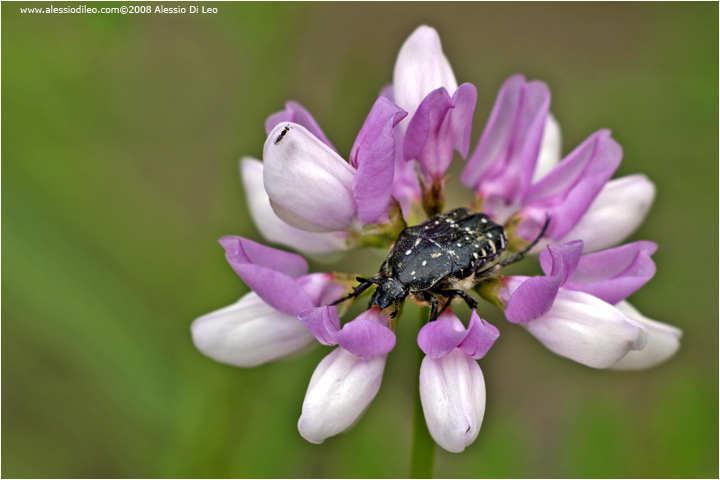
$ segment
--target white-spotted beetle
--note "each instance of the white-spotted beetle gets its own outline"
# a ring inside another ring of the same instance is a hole
[[[410,295],[420,303],[432,306],[429,321],[435,321],[456,296],[462,298],[472,310],[478,304],[465,290],[472,288],[480,281],[495,274],[503,267],[520,260],[540,239],[544,234],[549,222],[548,218],[537,238],[526,248],[512,256],[493,264],[507,248],[507,240],[503,226],[494,223],[486,214],[472,212],[466,208],[458,208],[447,213],[434,216],[419,224],[403,230],[376,275],[368,279],[357,277],[360,284],[348,295],[332,303],[334,305],[351,298],[357,297],[374,284],[378,285],[370,300],[368,308],[375,304],[383,310],[395,302],[395,309],[390,317],[395,317],[398,312],[398,305]]]

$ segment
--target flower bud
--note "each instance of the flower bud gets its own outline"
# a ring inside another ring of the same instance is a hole
[[[585,251],[590,252],[604,249],[619,244],[635,231],[645,218],[653,202],[655,195],[655,185],[644,175],[637,174],[619,178],[609,181],[603,188],[580,220],[569,233],[556,242],[561,243],[574,239],[583,239],[585,243]],[[533,252],[541,251],[548,242],[542,242],[533,248]]]
[[[310,232],[293,227],[278,217],[272,208],[269,198],[263,183],[263,162],[245,156],[240,163],[242,178],[248,201],[249,208],[255,224],[266,239],[272,242],[292,248],[302,253],[310,255],[323,255],[348,250],[347,234],[343,232],[332,232],[324,233]]]
[[[484,380],[481,369],[476,361],[461,350],[457,348],[447,355],[439,358],[424,357],[421,365],[419,385],[421,401],[427,425],[432,438],[445,450],[455,453],[461,452],[474,441],[479,433],[485,410],[485,398],[486,394]]]
[[[327,438],[343,432],[351,427],[373,400],[380,388],[386,361],[386,355],[367,360],[363,360],[339,346],[319,363],[311,378],[302,408],[302,414],[298,423],[299,432],[306,440],[317,444],[321,443]]]
[[[524,324],[526,329],[550,350],[557,354],[594,368],[607,368],[614,365],[632,350],[643,349],[647,338],[646,328],[638,323],[628,321],[618,309],[589,294],[560,288],[550,311],[539,318]]]
[[[253,291],[242,297],[239,301],[229,306],[198,318],[192,323],[191,330],[194,345],[205,355],[220,362],[241,367],[253,367],[286,356],[302,349],[314,342],[314,336],[292,315],[285,314],[269,306]]]
[[[412,118],[417,108],[429,93],[437,88],[444,87],[450,95],[454,94],[458,86],[452,69],[442,50],[440,39],[437,31],[430,27],[424,25],[419,27],[409,36],[400,49],[395,65],[393,75],[393,95],[395,103],[404,110],[408,112],[408,118]],[[400,129],[407,130],[407,123],[402,123]]]
[[[265,144],[263,157],[264,167],[264,185],[274,211],[285,222],[297,228],[313,232],[348,231],[356,220],[357,210],[353,196],[353,186],[356,170],[329,147],[303,127],[297,124],[279,124],[270,134]]]

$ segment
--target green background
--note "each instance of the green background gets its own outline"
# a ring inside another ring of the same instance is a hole
[[[552,354],[520,328],[504,322],[488,304],[480,312],[501,329],[501,339],[481,363],[487,383],[487,410],[479,439],[461,455],[437,450],[435,475],[445,477],[718,477],[718,5],[714,3],[558,3],[266,3],[218,4],[215,15],[21,14],[18,8],[48,4],[2,3],[2,421],[2,477],[404,477],[408,475],[416,353],[417,308],[409,307],[400,323],[398,345],[390,356],[380,393],[355,428],[318,446],[305,442],[295,428],[312,369],[330,349],[322,346],[292,360],[243,370],[216,363],[194,350],[188,329],[193,318],[234,301],[248,290],[227,265],[216,239],[226,233],[261,239],[248,214],[236,163],[241,155],[261,156],[265,118],[292,98],[309,108],[334,144],[346,155],[379,89],[391,81],[396,52],[409,33],[422,22],[437,27],[458,80],[475,84],[479,91],[472,141],[474,147],[502,81],[515,72],[546,81],[554,94],[552,108],[562,127],[565,154],[598,128],[610,128],[626,154],[616,176],[644,172],[657,184],[658,197],[645,223],[631,238],[657,241],[657,276],[630,300],[648,316],[683,328],[682,348],[671,361],[647,372],[596,371]],[[334,268],[372,274],[384,254],[367,250],[355,253]],[[536,268],[529,259],[517,271]]]

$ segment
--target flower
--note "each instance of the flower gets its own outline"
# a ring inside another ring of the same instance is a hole
[[[574,241],[566,244],[550,246],[540,259],[546,275],[532,278],[517,276],[504,278],[504,286],[498,296],[507,305],[505,313],[509,321],[523,324],[527,330],[553,352],[594,368],[613,368],[617,365],[627,365],[626,369],[650,367],[667,359],[677,350],[680,333],[674,327],[645,319],[624,300],[653,277],[656,268],[650,257],[657,247],[653,242],[638,242],[582,256],[583,241]],[[649,327],[655,331],[653,344],[648,349]]]
[[[300,310],[333,301],[343,293],[342,287],[333,282],[333,276],[328,274],[308,274],[308,264],[301,256],[270,248],[240,237],[228,237],[221,238],[221,244],[225,247],[227,261],[254,291],[245,295],[237,302],[220,310],[202,316],[193,322],[191,330],[194,343],[201,352],[218,361],[242,367],[251,367],[280,358],[303,349],[312,342],[313,337],[296,317]]]
[[[458,453],[462,451],[477,438],[484,414],[485,406],[485,385],[481,369],[476,361],[485,356],[499,335],[498,329],[481,319],[473,309],[467,330],[452,312],[448,310],[435,321],[427,324],[419,331],[418,344],[426,355],[421,364],[419,385],[421,401],[429,431],[434,440],[447,451]]]
[[[648,368],[668,359],[678,350],[681,330],[644,317],[625,300],[650,280],[657,270],[651,257],[658,246],[647,240],[620,245],[641,223],[654,199],[655,187],[643,174],[611,179],[622,158],[622,149],[607,129],[593,133],[561,161],[560,126],[550,112],[550,89],[542,82],[514,74],[502,86],[484,130],[459,179],[475,196],[472,206],[490,217],[462,209],[435,218],[444,208],[445,175],[456,151],[467,158],[477,91],[471,83],[458,84],[435,29],[422,25],[402,44],[393,72],[393,83],[381,91],[357,135],[346,162],[305,107],[293,101],[267,119],[262,162],[245,156],[239,163],[251,213],[260,232],[267,240],[325,260],[361,246],[390,248],[409,225],[434,217],[421,227],[427,247],[419,239],[398,256],[419,255],[421,282],[399,281],[401,261],[387,261],[368,278],[342,273],[310,273],[304,257],[229,235],[220,239],[230,265],[252,291],[230,306],[196,319],[191,328],[196,348],[215,360],[245,368],[281,359],[314,343],[336,347],[318,365],[310,380],[297,426],[302,437],[317,444],[352,427],[380,390],[386,362],[396,343],[397,309],[390,313],[385,307],[409,297],[431,307],[433,321],[422,326],[416,339],[425,356],[419,366],[419,395],[430,434],[438,445],[451,452],[460,452],[477,439],[485,412],[486,388],[479,363],[499,337],[499,330],[480,318],[469,288],[502,309],[510,323],[521,325],[551,351],[590,367],[623,370]],[[500,268],[527,255],[538,252],[543,276],[502,276]],[[349,320],[345,302],[376,286],[368,309]],[[472,309],[466,326],[454,313],[450,303],[460,296]],[[469,218],[490,228],[460,229],[457,218]],[[448,239],[464,236],[454,252]],[[429,262],[443,254],[456,260]]]
[[[326,438],[339,434],[351,427],[370,404],[380,389],[388,352],[395,346],[395,336],[387,327],[388,317],[380,314],[379,310],[375,309],[365,313],[343,327],[344,333],[337,336],[338,341],[330,340],[326,344],[337,344],[341,345],[321,361],[311,378],[302,408],[302,414],[298,423],[298,430],[304,438],[313,443],[322,443]],[[372,342],[373,325],[379,328],[373,331],[385,336],[385,344],[379,350],[374,346],[384,342]],[[353,340],[351,325],[360,330],[366,330]],[[343,344],[347,345],[348,349],[344,348]],[[337,329],[332,333],[339,333]]]
[[[360,229],[363,224],[376,222],[386,216],[392,188],[394,172],[395,142],[393,128],[405,116],[405,112],[384,97],[379,97],[362,127],[351,152],[349,163],[340,157],[334,149],[302,125],[294,123],[278,124],[271,130],[264,147],[263,183],[273,209],[278,217],[293,227],[312,232],[347,231]]]

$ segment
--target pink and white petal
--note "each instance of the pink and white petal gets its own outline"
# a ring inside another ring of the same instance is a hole
[[[682,331],[677,327],[647,318],[626,301],[623,301],[614,306],[629,319],[641,323],[647,330],[647,343],[643,349],[631,351],[609,368],[613,370],[639,370],[653,367],[665,361],[674,355],[679,348]]]
[[[484,417],[486,392],[482,372],[476,361],[459,349],[455,349],[449,355],[436,359],[426,356],[421,363],[419,387],[421,400],[427,425],[432,437],[441,447],[450,452],[457,453],[461,452],[477,438]]]
[[[329,273],[312,273],[296,279],[297,282],[310,298],[313,304],[318,306],[328,304],[340,298],[345,293],[346,287],[341,284],[334,282],[335,276]]]
[[[290,128],[280,140],[276,140],[285,127],[279,124],[271,133],[264,146],[264,185],[274,210],[280,218],[294,227],[310,231],[322,232],[333,231],[348,231],[356,219],[357,211],[352,192],[352,188],[356,170],[332,150],[303,127],[297,124],[290,124]]]
[[[396,143],[394,129],[397,123],[407,115],[404,111],[385,97],[380,96],[377,100],[361,129],[351,151],[350,159],[351,165],[358,168],[352,186],[352,194],[357,206],[359,219],[364,223],[374,223],[379,221],[386,213],[391,196],[394,178]]]
[[[247,197],[249,208],[255,224],[264,238],[271,242],[286,246],[308,255],[315,256],[321,256],[348,250],[347,237],[346,232],[334,232],[322,233],[310,232],[293,227],[279,218],[273,209],[263,183],[263,163],[250,157],[243,157],[240,163],[241,175]]]
[[[585,243],[585,251],[590,252],[605,249],[619,244],[632,234],[644,220],[654,200],[656,190],[654,185],[645,175],[637,174],[609,181],[603,188],[580,220],[567,235],[557,242],[561,243],[574,239],[582,239]],[[539,245],[533,248],[533,253],[540,251],[548,241],[541,241]]]
[[[476,310],[472,310],[466,337],[458,346],[462,351],[476,360],[483,358],[495,342],[499,336],[499,332],[496,327],[482,319],[478,316]]]
[[[527,330],[549,349],[557,354],[593,368],[607,368],[613,366],[631,350],[642,348],[647,338],[646,329],[638,323],[628,321],[618,309],[589,294],[560,288],[551,310],[543,316],[524,325]]]
[[[297,318],[318,341],[325,345],[337,345],[336,335],[340,328],[340,320],[335,306],[322,305],[323,306],[304,309],[298,313]]]
[[[354,355],[363,359],[370,359],[386,355],[394,348],[396,341],[395,334],[386,326],[367,317],[374,314],[369,309],[370,315],[366,312],[355,319],[347,323],[334,335],[335,339],[340,346]]]
[[[241,367],[253,367],[297,352],[314,342],[314,338],[294,316],[281,313],[268,305],[255,293],[251,292],[243,296],[237,303],[200,317],[193,322],[191,329],[194,345],[205,355],[220,362]]]
[[[530,188],[524,200],[525,204],[519,215],[524,219],[517,227],[517,234],[528,240],[534,239],[544,224],[546,217],[550,216],[550,223],[545,234],[548,238],[556,240],[562,238],[576,226],[619,165],[622,158],[622,148],[610,135],[609,130],[602,130],[592,135],[565,158],[548,174]]]
[[[416,159],[421,166],[427,182],[440,183],[453,158],[453,149],[458,150],[463,157],[467,156],[469,146],[471,125],[477,96],[475,86],[466,83],[460,86],[452,97],[445,88],[439,88],[431,92],[421,103],[408,126],[403,145],[404,155],[407,160]]]
[[[545,265],[551,272],[545,276],[538,276],[530,278],[511,291],[505,312],[506,318],[513,323],[523,323],[530,322],[549,312],[553,306],[557,294],[560,288],[573,274],[581,258],[583,247],[583,242],[579,240],[565,244],[548,246],[549,255],[551,259],[550,265],[547,261]]]
[[[489,119],[475,150],[468,160],[467,164],[460,177],[463,184],[475,190],[485,199],[488,207],[502,210],[509,205],[518,206],[526,193],[531,181],[537,161],[550,102],[550,91],[544,83],[537,81],[526,82],[522,75],[514,75],[503,83]],[[499,213],[492,210],[493,215]]]
[[[267,303],[274,308],[286,314],[295,315],[302,310],[316,306],[306,292],[296,280],[284,274],[271,269],[250,264],[232,264],[233,268],[246,284]]]
[[[537,162],[533,175],[531,183],[535,183],[541,179],[555,167],[561,159],[562,139],[559,123],[553,115],[549,113],[546,121]]]
[[[298,318],[319,341],[326,345],[338,345],[359,358],[368,359],[375,358],[387,354],[394,348],[396,340],[395,335],[387,326],[388,318],[379,312],[378,307],[368,310],[340,328],[340,320],[335,306],[325,306],[307,309],[299,312]]]
[[[242,237],[227,235],[219,239],[219,242],[226,251],[226,258],[231,265],[238,264],[251,264],[271,269],[280,272],[293,278],[296,278],[306,274],[309,269],[307,262],[304,258],[299,255],[270,247],[266,246]]]
[[[355,356],[339,346],[319,363],[311,378],[302,407],[302,413],[298,423],[299,432],[306,440],[317,444],[322,443],[325,439],[343,432],[351,427],[367,408],[378,392],[381,384],[386,362],[386,356],[365,360]]]
[[[463,340],[467,337],[467,332],[461,321],[448,309],[435,321],[429,322],[422,327],[418,334],[417,342],[419,347],[428,357],[436,359],[441,358],[449,354],[458,347]]]
[[[220,243],[226,250],[226,258],[233,269],[253,291],[272,307],[286,314],[295,315],[301,310],[315,306],[308,295],[295,278],[272,267],[279,267],[292,274],[296,274],[303,271],[308,264],[302,265],[305,260],[300,256],[261,245],[241,237],[231,236],[225,236],[220,239]],[[286,259],[288,265],[282,266],[277,264],[277,260]],[[274,254],[277,258],[271,258]]]
[[[655,243],[647,241],[639,241],[602,251],[583,255],[571,279],[565,283],[565,288],[581,291],[592,294],[606,302],[614,305],[623,300],[639,289],[654,276],[656,269],[655,265],[650,256],[656,251],[657,247]]]
[[[427,94],[438,88],[443,87],[452,95],[457,88],[457,82],[451,67],[443,52],[439,36],[436,30],[424,25],[419,27],[409,36],[400,49],[395,65],[393,75],[393,95],[395,103],[408,112],[408,118],[412,118],[416,110]],[[407,127],[406,122],[399,127],[404,131]]]

